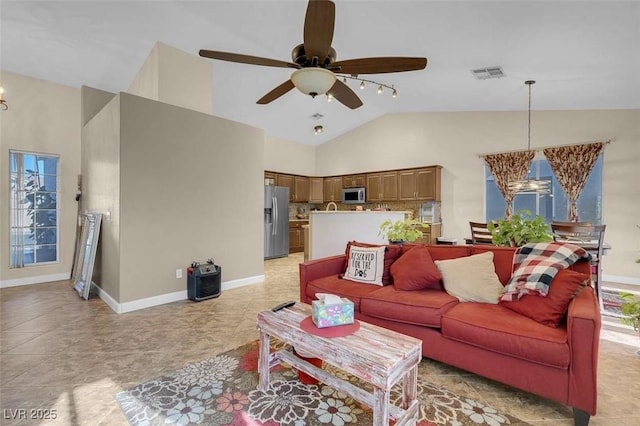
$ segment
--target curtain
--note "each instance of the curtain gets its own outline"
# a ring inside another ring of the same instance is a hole
[[[601,141],[597,143],[565,146],[544,149],[543,152],[549,163],[556,178],[566,194],[569,202],[568,213],[568,219],[571,223],[579,221],[577,205],[577,200],[592,169],[604,145]]]
[[[506,201],[505,219],[510,219],[512,215],[512,201],[515,195],[509,188],[509,182],[523,180],[526,176],[531,163],[535,155],[535,151],[523,151],[519,152],[514,152],[485,155],[484,159],[495,180],[496,185]]]

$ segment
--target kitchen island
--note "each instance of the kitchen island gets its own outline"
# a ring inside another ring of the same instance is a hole
[[[361,242],[380,244],[388,244],[387,240],[379,235],[380,224],[387,220],[396,221],[405,219],[411,213],[407,211],[311,211],[309,218],[309,251],[308,256],[311,260],[339,254],[344,254],[347,242],[355,240]]]

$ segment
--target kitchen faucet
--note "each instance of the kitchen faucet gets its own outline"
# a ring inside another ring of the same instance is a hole
[[[330,207],[333,206],[333,211],[337,211],[337,205],[336,203],[332,201],[333,202],[329,202],[326,208],[326,211],[330,211]]]

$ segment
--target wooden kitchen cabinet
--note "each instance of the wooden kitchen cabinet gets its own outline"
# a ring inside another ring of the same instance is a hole
[[[305,177],[285,174],[277,174],[276,185],[289,188],[289,202],[295,202],[305,203],[309,202],[309,178]]]
[[[398,171],[398,200],[403,201],[428,201],[426,200],[440,201],[440,167],[430,167],[424,168]]]
[[[337,202],[341,202],[342,195],[343,181],[342,176],[336,177],[324,178],[324,190],[323,192],[324,202],[330,202],[332,201]]]
[[[309,203],[322,203],[324,199],[323,195],[324,189],[324,179],[320,177],[321,178],[317,178],[309,178]]]
[[[397,201],[398,199],[398,173],[394,171],[392,172],[383,172],[368,174],[366,176],[366,197],[368,202]]]
[[[308,224],[308,221],[289,221],[289,253],[295,253],[304,251],[304,230],[301,226]]]
[[[366,175],[362,174],[358,175],[347,175],[342,177],[342,188],[357,188],[366,186]]]
[[[294,184],[295,178],[293,175],[281,174],[277,174],[276,183],[277,186],[285,187],[289,187],[289,201],[292,202],[294,201],[295,191],[295,186]]]
[[[300,203],[309,203],[309,178],[300,176],[294,176],[294,195],[292,201]]]

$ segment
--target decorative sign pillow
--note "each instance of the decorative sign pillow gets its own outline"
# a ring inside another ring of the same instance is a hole
[[[375,248],[382,247],[386,247],[384,258],[384,269],[382,279],[383,285],[387,285],[392,284],[392,275],[390,271],[391,265],[402,255],[403,246],[399,245],[384,245],[365,243],[354,241],[347,242],[345,253],[346,256],[345,261],[345,271],[348,266],[349,254],[349,250],[351,246]]]
[[[447,293],[457,298],[462,302],[479,302],[497,304],[503,288],[495,271],[492,251],[480,254],[447,260],[437,260],[434,262],[442,275],[444,288]]]
[[[384,268],[384,263],[385,247],[377,247],[371,248],[351,246],[349,250],[347,270],[342,278],[358,282],[383,286],[382,279]]]
[[[528,317],[542,324],[552,327],[557,327],[566,314],[570,301],[583,289],[589,285],[590,276],[571,270],[564,269],[559,271],[550,283],[548,292],[546,297],[536,294],[530,294],[522,296],[518,301],[500,301],[501,305]]]

